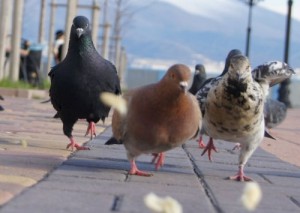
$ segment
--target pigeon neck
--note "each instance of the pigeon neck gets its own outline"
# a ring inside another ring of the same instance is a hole
[[[164,97],[161,99],[163,100],[170,103],[170,102],[175,101],[175,103],[180,96],[184,93],[180,88],[178,84],[178,87],[177,87],[169,82],[164,81],[164,79],[163,79],[158,83],[157,88],[158,94],[160,94],[160,97]]]
[[[69,42],[69,46],[68,53],[70,52],[75,53],[73,52],[78,52],[80,54],[88,53],[95,50],[95,48],[93,44],[92,39],[88,36],[83,36],[79,38],[71,38]]]

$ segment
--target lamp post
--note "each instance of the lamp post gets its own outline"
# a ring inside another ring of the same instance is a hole
[[[250,39],[251,33],[252,17],[252,9],[255,4],[259,1],[263,1],[261,0],[247,0],[247,2],[245,2],[249,5],[248,22],[247,30],[246,43],[246,49],[245,54],[248,58],[249,57],[250,47]]]
[[[285,42],[284,61],[286,63],[288,63],[289,55],[290,34],[291,24],[291,17],[293,1],[292,0],[288,0],[288,11],[287,16],[286,33]],[[281,83],[278,92],[278,100],[282,102],[289,108],[293,107],[292,106],[289,96],[290,92],[289,86],[291,81],[290,80],[289,78]]]

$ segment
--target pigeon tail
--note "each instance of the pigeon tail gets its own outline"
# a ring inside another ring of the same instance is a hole
[[[123,142],[118,140],[114,137],[112,137],[104,144],[106,145],[121,144],[123,144]]]

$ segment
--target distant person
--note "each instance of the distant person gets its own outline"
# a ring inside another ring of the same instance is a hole
[[[26,69],[27,63],[27,58],[30,52],[30,48],[29,50],[31,44],[29,40],[25,39],[22,39],[21,41],[20,58],[20,68],[19,79],[22,80],[28,81],[28,74]]]
[[[21,80],[27,80],[26,65],[26,59],[29,54],[30,50],[30,48],[29,50],[31,44],[29,40],[21,38],[20,49],[20,61],[19,78]],[[11,54],[11,35],[8,35],[7,38],[7,43],[5,51],[6,61],[5,59],[4,69],[9,60],[9,58]]]
[[[26,57],[29,53],[29,49],[30,45],[31,45],[29,40],[25,39],[22,38],[21,40],[20,53],[20,57],[22,58]],[[7,44],[5,50],[5,55],[8,59],[9,58],[11,51],[11,35],[8,35],[6,39],[7,39]]]
[[[63,58],[62,53],[63,46],[65,41],[65,36],[64,31],[60,30],[57,30],[55,36],[56,36],[54,46],[53,52],[55,61],[56,65],[57,64],[61,62]]]

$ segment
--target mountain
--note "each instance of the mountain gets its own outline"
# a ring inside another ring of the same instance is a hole
[[[207,12],[203,15],[190,13],[169,3],[158,1],[150,5],[141,11],[135,13],[133,20],[132,27],[126,31],[124,39],[124,44],[133,59],[141,57],[172,60],[192,65],[196,63],[203,63],[200,58],[203,56],[214,61],[224,61],[225,57],[229,51],[234,48],[245,50],[246,42],[246,32],[248,17],[248,7],[245,3],[231,0],[232,1],[217,0],[218,4],[205,4],[209,1],[202,0],[198,0],[197,3],[202,2],[203,6],[202,10]],[[250,52],[250,58],[253,67],[269,60],[282,60],[284,53],[284,46],[286,17],[282,15],[260,7],[256,5],[253,9],[252,28]],[[290,64],[294,67],[300,67],[300,51],[300,21],[292,20],[292,27],[290,49]],[[142,7],[140,1],[136,1],[135,7]]]
[[[166,64],[175,62],[188,64],[193,67],[197,63],[203,63],[207,66],[212,65],[209,71],[214,71],[219,72],[223,64],[225,58],[230,49],[237,48],[244,51],[246,43],[246,31],[248,19],[248,6],[241,1],[235,0],[185,0],[187,6],[193,9],[193,13],[178,7],[174,4],[169,3],[161,0],[125,0],[128,12],[133,14],[132,18],[127,23],[123,23],[122,45],[125,47],[129,56],[129,65],[134,65],[137,60],[142,59],[147,62],[152,63],[166,61]],[[273,60],[282,60],[284,53],[284,43],[285,35],[286,17],[282,15],[260,7],[258,2],[258,5],[253,7],[252,30],[250,52],[250,58],[253,67],[266,61]],[[23,28],[23,37],[29,39],[34,42],[37,41],[40,5],[40,0],[25,0]],[[300,67],[300,22],[296,20],[292,20],[292,27],[290,45],[290,59],[289,64],[295,68]],[[58,7],[56,10],[55,25],[55,29],[63,29],[65,20],[66,8]],[[50,8],[50,0],[47,0],[46,31],[46,39],[48,36],[48,32]],[[114,19],[113,15],[115,8],[112,7],[115,1],[108,1],[111,6],[109,20],[112,24]],[[77,13],[91,18],[91,12],[86,9],[79,9]],[[92,0],[79,0],[79,4],[91,5]],[[58,3],[66,3],[66,0],[57,0]],[[100,13],[102,21],[102,9]]]

